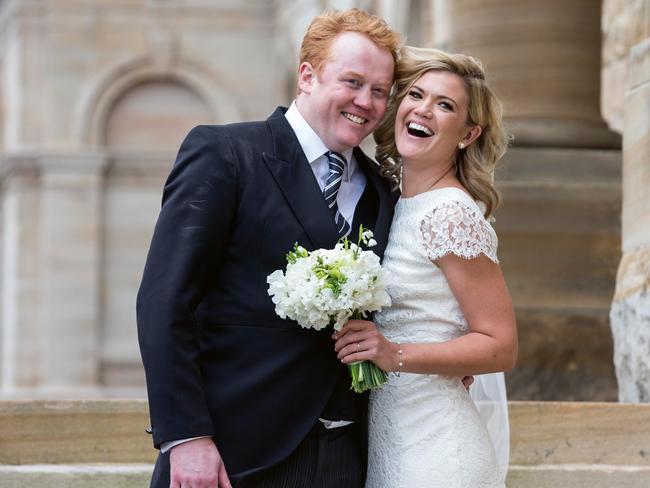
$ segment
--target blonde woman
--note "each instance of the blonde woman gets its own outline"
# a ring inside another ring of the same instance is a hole
[[[351,320],[337,336],[336,349],[343,363],[370,360],[386,371],[395,371],[386,387],[371,393],[369,416],[369,455],[366,488],[420,487],[469,488],[504,487],[504,476],[484,421],[462,383],[463,376],[506,371],[514,366],[517,354],[516,324],[511,300],[498,263],[497,238],[488,221],[499,201],[492,181],[493,168],[506,149],[508,139],[502,127],[500,104],[487,83],[480,63],[468,56],[427,49],[404,47],[397,65],[396,93],[388,108],[385,122],[375,132],[383,175],[403,188],[398,201],[383,262],[388,272],[392,307],[375,316],[375,322]]]

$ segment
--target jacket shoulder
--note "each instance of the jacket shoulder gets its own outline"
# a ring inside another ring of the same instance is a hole
[[[186,140],[190,140],[200,142],[209,146],[217,147],[226,144],[235,151],[244,147],[248,148],[257,146],[261,148],[271,141],[271,133],[266,121],[255,121],[251,122],[240,122],[221,125],[199,125],[193,128],[187,135]]]

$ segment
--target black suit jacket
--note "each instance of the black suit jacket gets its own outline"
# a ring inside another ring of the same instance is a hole
[[[236,478],[274,464],[286,458],[312,428],[331,395],[342,366],[334,354],[331,330],[317,331],[301,328],[296,322],[279,319],[267,291],[266,277],[275,270],[286,268],[285,254],[298,242],[308,249],[332,248],[338,240],[337,231],[316,180],[293,131],[283,115],[285,109],[278,109],[267,121],[193,128],[183,143],[164,189],[162,207],[152,240],[137,301],[138,334],[146,375],[154,445],[178,439],[208,435],[213,436],[231,477]],[[383,256],[396,198],[378,174],[377,166],[356,149],[355,156],[376,195],[375,252]]]

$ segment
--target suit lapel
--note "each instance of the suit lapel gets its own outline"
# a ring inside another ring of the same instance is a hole
[[[379,206],[374,231],[374,236],[378,245],[372,249],[378,256],[383,257],[384,252],[387,245],[390,227],[393,217],[395,200],[392,193],[389,192],[387,182],[380,176],[375,168],[377,164],[368,158],[359,148],[355,148],[354,155],[356,160],[363,170],[366,176],[367,183],[373,186],[379,196]]]
[[[267,121],[272,134],[275,154],[263,153],[263,158],[265,163],[282,193],[310,240],[312,249],[323,248],[332,248],[337,241],[339,236],[333,219],[320,190],[318,183],[310,166],[291,127],[284,116],[284,109],[278,108]],[[309,247],[308,243],[301,243],[304,247]]]

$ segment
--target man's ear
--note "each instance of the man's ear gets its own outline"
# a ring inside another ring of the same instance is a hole
[[[313,81],[316,75],[315,71],[312,66],[309,62],[304,62],[300,64],[299,68],[298,87],[301,92],[310,93]]]

